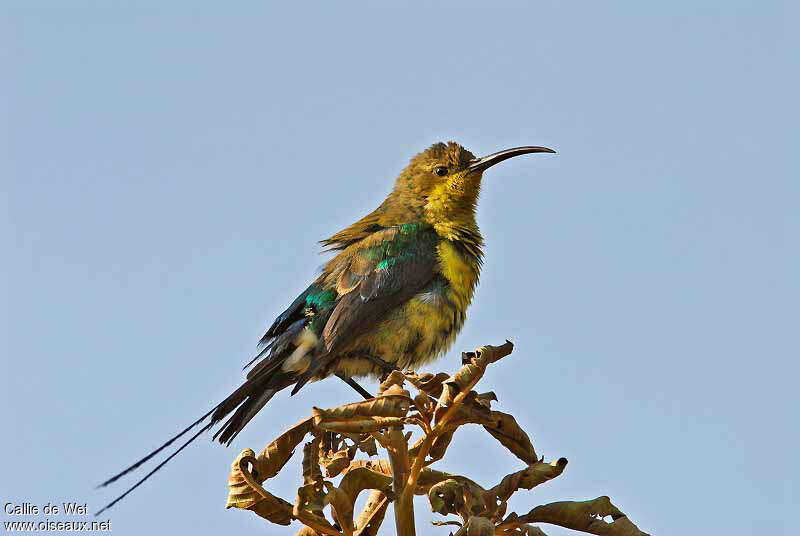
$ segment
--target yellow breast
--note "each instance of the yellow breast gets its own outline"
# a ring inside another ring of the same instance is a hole
[[[478,279],[480,266],[476,260],[472,262],[464,255],[448,240],[444,240],[438,246],[437,250],[439,261],[439,268],[441,273],[450,284],[448,292],[451,300],[462,312],[471,302]]]

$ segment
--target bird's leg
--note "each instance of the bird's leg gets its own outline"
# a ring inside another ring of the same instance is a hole
[[[343,373],[337,371],[336,376],[338,377],[347,384],[351,387],[363,397],[367,400],[374,398],[369,392],[362,387],[354,380],[350,377],[345,376]]]
[[[368,354],[363,354],[363,357],[377,365],[383,370],[385,375],[387,375],[396,370],[401,370],[393,364],[389,363],[378,357]]]
[[[367,354],[359,354],[359,357],[362,357],[370,361],[380,367],[384,372],[384,378],[390,373],[395,370],[400,370],[399,368],[392,364],[385,361],[379,357]],[[351,387],[363,397],[366,399],[370,399],[374,397],[369,392],[359,385],[356,381],[340,372],[334,374]]]

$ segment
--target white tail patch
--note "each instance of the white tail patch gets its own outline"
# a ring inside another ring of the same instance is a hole
[[[304,329],[295,340],[297,347],[281,366],[282,370],[286,372],[303,372],[310,366],[310,358],[307,354],[318,344],[318,337],[308,329]]]

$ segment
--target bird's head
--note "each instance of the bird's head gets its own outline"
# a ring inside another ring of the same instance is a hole
[[[479,158],[459,144],[451,141],[447,143],[437,143],[412,158],[409,164],[401,173],[396,182],[392,197],[401,201],[407,206],[414,206],[424,209],[425,217],[432,223],[436,223],[442,219],[460,219],[460,215],[473,215],[479,194],[483,172],[493,165],[515,156],[531,153],[555,153],[551,148],[533,146],[518,147],[501,151]]]

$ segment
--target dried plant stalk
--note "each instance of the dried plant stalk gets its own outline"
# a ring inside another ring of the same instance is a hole
[[[462,354],[462,366],[454,375],[394,371],[384,379],[375,398],[329,409],[313,408],[311,416],[290,428],[256,455],[247,448],[232,463],[226,507],[250,510],[273,524],[289,525],[294,519],[302,524],[297,536],[377,536],[390,502],[394,502],[395,528],[397,536],[415,536],[413,496],[426,494],[434,513],[458,516],[458,521],[451,519],[433,524],[458,526],[455,536],[544,536],[544,532],[532,523],[548,523],[592,534],[612,536],[646,536],[606,496],[583,502],[564,501],[537,506],[525,515],[506,514],[508,500],[519,490],[529,490],[561,475],[567,465],[566,457],[547,463],[538,458],[530,438],[512,415],[491,409],[497,397],[493,392],[479,393],[473,390],[490,365],[511,354],[514,346],[509,342],[499,346],[485,346],[473,352]],[[479,424],[512,454],[528,466],[503,478],[488,490],[468,478],[428,467],[443,458],[456,442],[456,429],[465,424]],[[261,484],[277,475],[309,433],[313,438],[303,446],[302,482],[293,505],[265,490]],[[354,519],[354,506],[360,492],[371,490],[365,507]],[[418,426],[422,436],[409,448],[411,432],[403,433],[407,426]],[[325,479],[343,475],[338,486]],[[332,521],[325,516],[325,507],[331,506]],[[404,388],[407,383],[418,393],[413,396]],[[379,444],[388,457],[377,458]],[[359,453],[370,457],[357,459]]]

